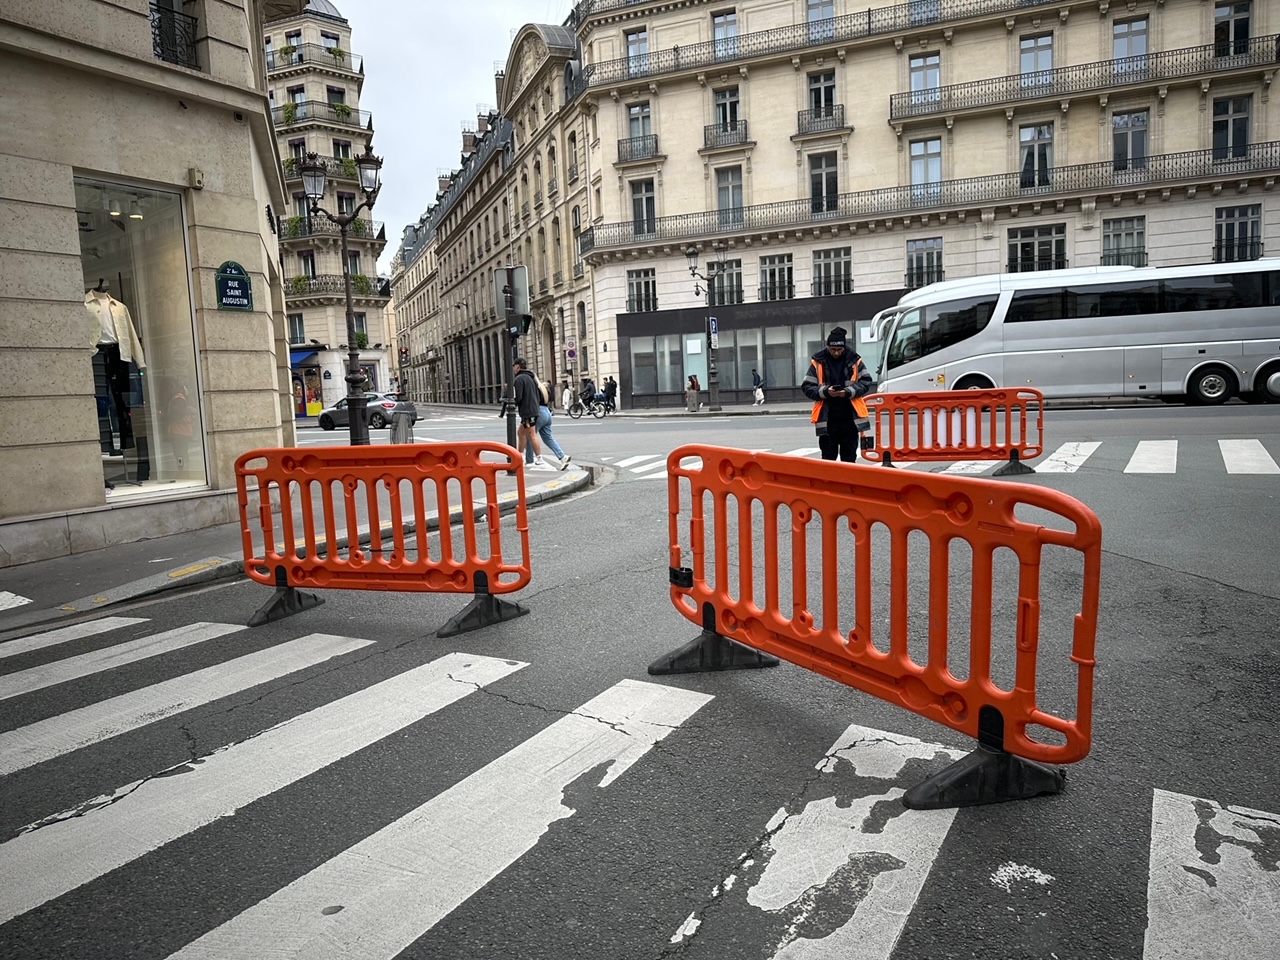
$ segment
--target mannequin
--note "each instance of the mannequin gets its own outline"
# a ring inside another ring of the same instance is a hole
[[[86,292],[84,304],[89,322],[88,332],[94,352],[95,391],[98,399],[100,442],[103,452],[113,456],[121,456],[124,449],[135,447],[133,427],[128,400],[129,390],[129,362],[136,363],[140,371],[145,369],[145,357],[140,340],[127,307],[110,295],[104,279],[99,279],[97,286]],[[139,450],[139,479],[146,479],[141,475],[144,469],[149,476],[149,459]],[[114,446],[113,425],[119,437],[119,447]]]

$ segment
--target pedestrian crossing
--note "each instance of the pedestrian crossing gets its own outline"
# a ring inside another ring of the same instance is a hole
[[[624,795],[657,753],[711,737],[733,737],[733,727],[705,718],[734,697],[665,683],[603,677],[570,708],[499,754],[464,770],[445,788],[426,792],[387,822],[369,821],[352,843],[316,858],[256,897],[178,934],[180,940],[157,955],[175,958],[395,958],[407,950],[556,833],[604,842],[616,860],[619,838],[629,852],[617,869],[644,875],[648,851],[672,827],[642,800],[633,819],[618,823],[582,801],[585,795]],[[1024,887],[1063,885],[1059,865],[994,859],[981,837],[968,860],[956,861],[983,814],[969,810],[908,811],[899,802],[906,787],[964,755],[968,750],[853,723],[834,739],[814,742],[802,793],[780,783],[777,812],[766,820],[737,823],[743,852],[710,891],[679,888],[683,909],[650,914],[651,942],[630,943],[631,955],[727,956],[724,943],[742,956],[907,960],[898,947],[918,905],[951,889],[931,877],[980,870],[994,904]],[[86,890],[113,913],[131,911],[130,867],[178,843],[188,844],[180,868],[187,883],[202,858],[191,845],[251,817],[256,804],[290,791],[308,791],[317,776],[381,743],[440,734],[420,725],[470,704],[479,724],[529,662],[453,650],[376,679],[230,741],[205,744],[188,761],[88,794],[0,838],[0,940],[11,957],[46,955],[39,936],[10,936],[2,925],[51,923],[44,936],[92,941],[95,905],[76,917],[48,910]],[[109,617],[0,643],[0,657],[41,656],[48,662],[0,675],[9,703],[59,687],[57,713],[16,728],[0,719],[0,783],[76,751],[94,751],[194,709],[318,667],[352,667],[378,645],[368,638],[312,633],[290,638],[171,677],[98,700],[75,680],[108,676],[157,660],[183,667],[194,648],[210,655],[244,635],[237,624],[200,622],[155,631],[146,617]],[[1229,796],[1203,798],[1154,788],[1148,798],[1150,842],[1143,838],[1146,908],[1144,960],[1224,956],[1215,946],[1230,942],[1233,960],[1269,958],[1280,931],[1280,875],[1274,867],[1280,816],[1232,803]],[[247,865],[224,861],[220,847],[218,867],[203,878],[210,899],[222,903]],[[1097,825],[1093,809],[1080,797],[1058,806],[1056,816]],[[331,824],[298,821],[293,845],[321,839]],[[146,942],[148,921],[175,937],[169,918],[138,915],[136,937]],[[624,897],[626,914],[645,913],[643,881]],[[164,884],[165,860],[147,860],[146,876]],[[449,753],[467,745],[465,734],[441,745]],[[66,653],[77,640],[97,646],[88,653]],[[713,789],[734,792],[733,780],[712,779]],[[677,775],[662,786],[677,793],[686,786]],[[748,751],[737,741],[724,746],[734,756]],[[662,810],[681,817],[682,801]],[[274,862],[270,848],[254,854]]]
[[[1078,441],[1064,442],[1037,459],[1027,461],[1038,474],[1066,474],[1113,469],[1109,459],[1106,466],[1100,466],[1099,450],[1115,452],[1127,459],[1122,473],[1132,475],[1177,474],[1180,462],[1184,467],[1192,463],[1233,476],[1280,475],[1280,443],[1272,442],[1272,450],[1259,439],[1230,439],[1210,440],[1197,438],[1193,440],[1138,440]],[[642,454],[619,458],[606,456],[599,458],[626,475],[641,479],[665,479],[668,475],[665,454]],[[991,475],[1003,465],[997,461],[963,461],[894,462],[894,467],[955,475]],[[818,447],[800,447],[780,452],[784,455],[815,459],[821,455]],[[755,452],[771,452],[766,448]]]

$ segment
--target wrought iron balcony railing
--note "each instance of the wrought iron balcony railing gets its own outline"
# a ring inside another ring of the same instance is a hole
[[[708,291],[708,305],[713,306],[720,306],[743,303],[745,299],[743,286],[740,281],[732,284],[718,284]]]
[[[539,190],[534,193],[534,207],[542,207],[544,200],[543,191]]]
[[[326,167],[327,176],[358,181],[359,173],[354,158],[319,157]],[[296,157],[286,157],[283,161],[283,172],[286,180],[301,179],[300,160]]]
[[[861,11],[823,20],[796,24],[740,35],[728,47],[725,40],[710,40],[632,57],[627,57],[584,65],[571,94],[575,98],[591,87],[605,86],[634,77],[671,73],[738,59],[749,59],[919,28],[923,26],[965,20],[975,17],[1045,6],[1052,0],[910,0],[905,3]],[[638,0],[582,0],[571,17],[574,27],[591,14],[637,4]]]
[[[619,140],[617,145],[618,151],[618,159],[620,163],[653,158],[658,155],[658,143],[657,136],[651,134]]]
[[[158,59],[198,70],[196,51],[197,18],[153,3],[149,5],[154,54]]]
[[[832,104],[800,111],[798,112],[797,131],[798,135],[827,132],[845,127],[845,112],[843,104]]]
[[[975,205],[1069,195],[1094,190],[1154,186],[1202,178],[1273,172],[1280,164],[1280,140],[1248,145],[1243,156],[1215,159],[1213,149],[1149,156],[1140,165],[1121,168],[1112,160],[1055,168],[1042,184],[1024,185],[1024,175],[1020,171],[920,185],[903,185],[837,195],[834,212],[814,213],[811,197],[743,207],[741,220],[731,227],[735,233],[810,223],[817,220],[872,218],[930,209],[966,208]],[[728,232],[719,211],[712,210],[640,221],[641,230],[630,220],[591,227],[579,238],[582,254],[597,248],[629,245],[639,241],[682,239]]]
[[[1109,250],[1104,250],[1101,260],[1101,265],[1124,265],[1138,267],[1147,267],[1148,259],[1146,248],[1139,246],[1127,246],[1125,247],[1116,247]]]
[[[547,295],[549,291],[549,281],[545,278],[539,280],[538,285],[539,295]]]
[[[548,181],[547,189],[547,193],[549,197],[557,194],[558,190],[558,183],[557,179],[553,178]]]
[[[1051,270],[1064,270],[1068,268],[1070,262],[1065,258],[1011,258],[1007,264],[1007,272],[1027,272]]]
[[[272,109],[272,120],[277,127],[290,125],[301,122],[316,121],[351,127],[367,127],[371,119],[371,115],[368,111],[358,110],[341,103],[333,104],[321,101],[303,101],[294,103],[288,103]]]
[[[1233,52],[1225,53],[1218,43],[1015,75],[894,94],[890,97],[890,120],[941,114],[969,108],[1001,105],[1011,102],[1089,92],[1126,85],[1157,82],[1266,65],[1272,67],[1276,65],[1278,34],[1248,40],[1229,48]]]
[[[579,175],[579,170],[578,165],[576,163],[569,165],[567,173],[568,182],[572,183],[578,179]]]
[[[704,148],[714,148],[741,144],[747,141],[747,121],[742,119],[737,121],[712,124],[704,126]]]
[[[317,44],[302,44],[291,46],[287,45],[277,49],[267,49],[266,54],[267,71],[276,71],[293,67],[313,64],[342,71],[359,74],[363,72],[362,57],[351,53],[339,47],[329,47]]]
[[[1263,254],[1263,243],[1261,238],[1253,238],[1216,243],[1213,248],[1213,262],[1234,262],[1260,259]]]
[[[945,278],[943,269],[939,267],[929,267],[910,270],[904,276],[904,286],[910,289],[916,289],[933,283],[942,282]]]
[[[816,297],[845,295],[853,293],[853,281],[852,276],[819,277],[811,283],[811,296]]]
[[[628,312],[632,313],[645,312],[656,312],[658,309],[658,299],[656,294],[651,295],[629,296],[627,303]]]
[[[573,278],[582,278],[584,275],[584,266],[583,262],[579,260],[574,263],[573,268]]]
[[[339,227],[322,214],[314,216],[281,216],[277,218],[278,236],[282,239],[317,236],[338,236],[340,232]],[[348,227],[348,237],[371,239],[378,237],[384,226],[383,222],[356,218]]]
[[[319,275],[313,276],[301,275],[285,279],[285,296],[302,296],[322,294],[345,294],[344,274],[336,275]],[[352,274],[353,296],[366,297],[390,297],[389,284],[384,284],[373,278],[360,274]]]
[[[563,286],[565,279],[563,271],[557,270],[553,276],[553,283],[556,288]]]
[[[521,219],[527,224],[530,218],[530,206],[528,200],[521,203]]]
[[[773,282],[768,282],[760,285],[758,289],[758,298],[761,302],[789,299],[793,299],[795,295],[793,283]]]

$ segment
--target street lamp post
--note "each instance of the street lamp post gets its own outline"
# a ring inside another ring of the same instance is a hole
[[[371,211],[380,189],[380,172],[383,160],[372,154],[371,145],[366,144],[363,155],[355,159],[364,200],[349,213],[335,215],[319,206],[324,197],[327,166],[315,152],[308,152],[299,166],[311,214],[322,214],[338,226],[340,231],[346,310],[346,330],[349,349],[346,380],[350,445],[370,445],[366,415],[367,399],[365,388],[366,377],[359,364],[359,349],[355,327],[352,287],[348,251],[348,228],[364,209]]]
[[[685,251],[690,273],[696,280],[707,284],[708,302],[708,313],[704,331],[707,345],[709,404],[709,411],[718,413],[721,409],[719,394],[719,381],[716,361],[718,333],[712,326],[718,321],[710,313],[710,295],[713,290],[716,276],[722,272],[727,245],[721,243],[714,245],[715,260],[709,261],[707,267],[709,276],[698,272],[699,253],[696,246],[690,245]],[[702,296],[702,287],[696,281],[695,286],[695,296]]]

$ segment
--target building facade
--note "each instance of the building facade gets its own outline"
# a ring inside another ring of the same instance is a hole
[[[717,317],[720,385],[730,402],[749,395],[753,367],[765,375],[772,397],[796,396],[806,360],[835,321],[854,329],[905,290],[947,277],[1108,264],[1168,265],[1256,258],[1280,235],[1280,205],[1272,188],[1280,168],[1280,132],[1269,88],[1277,65],[1280,6],[1255,0],[1132,0],[1126,4],[989,0],[952,4],[927,0],[866,10],[846,0],[636,2],[584,0],[569,18],[583,55],[567,72],[570,102],[588,121],[592,219],[580,246],[593,278],[596,336],[615,349],[623,396],[640,405],[678,403],[685,376],[697,374],[705,387],[708,317]],[[702,274],[713,260],[721,265],[702,303],[685,260],[691,246]]]
[[[320,206],[334,214],[350,214],[362,200],[355,160],[373,140],[373,117],[358,106],[365,73],[362,57],[353,51],[350,24],[329,0],[307,0],[301,13],[268,22],[263,34],[269,95],[281,154],[287,198],[277,222],[284,273],[292,390],[295,417],[312,417],[345,396],[348,355],[343,249],[338,227],[322,214],[312,215],[303,188],[300,165],[307,153],[315,153],[327,164],[326,195]],[[349,225],[345,266],[351,274],[357,343],[369,390],[383,391],[391,388],[396,356],[387,310],[390,286],[377,276],[376,263],[386,243],[385,228],[366,213]]]
[[[69,0],[56,4],[8,4],[0,14],[0,75],[7,92],[0,104],[0,123],[15,134],[0,147],[0,201],[7,227],[0,238],[9,282],[0,305],[0,333],[9,374],[0,379],[0,567],[236,519],[234,460],[247,449],[292,442],[287,341],[273,213],[284,204],[284,192],[267,102],[260,34],[263,19],[298,13],[302,0],[111,0]]]
[[[434,223],[429,215],[424,215],[417,224],[406,227],[401,245],[392,261],[392,285],[400,369],[401,388],[410,398],[433,403],[442,401],[447,382],[443,378],[439,307],[438,273],[436,260]]]

